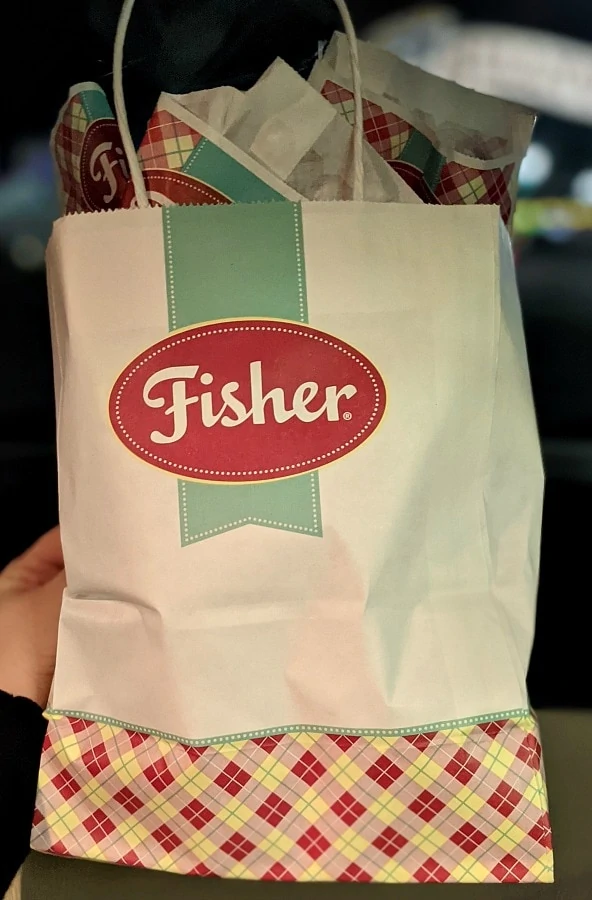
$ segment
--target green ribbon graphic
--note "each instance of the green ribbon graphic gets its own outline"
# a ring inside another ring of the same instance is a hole
[[[113,120],[113,113],[104,92],[98,87],[95,89],[87,89],[79,92],[78,97],[86,115],[88,122],[91,123],[99,119]]]
[[[214,144],[202,136],[184,164],[181,171],[213,187],[234,202],[246,203],[276,201],[284,201],[283,197],[259,178]]]
[[[445,157],[439,152],[425,136],[418,131],[414,130],[398,158],[402,162],[406,162],[417,168],[422,174],[423,179],[429,188],[434,192],[439,182],[442,169],[446,161]]]
[[[169,325],[171,331],[197,324],[227,318],[269,317],[306,323],[308,319],[300,205],[282,202],[225,206],[168,207],[163,209]],[[286,530],[322,537],[318,474],[314,472],[288,479],[254,484],[224,485],[179,481],[179,501],[182,545],[188,545],[249,524]]]

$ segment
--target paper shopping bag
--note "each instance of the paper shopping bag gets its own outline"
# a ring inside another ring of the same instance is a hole
[[[61,376],[58,434],[62,524],[68,583],[33,845],[45,851],[184,872],[255,878],[415,880],[544,880],[550,877],[549,831],[536,725],[529,711],[524,681],[532,636],[542,485],[541,467],[512,267],[492,208],[442,209],[419,206],[281,203],[125,211],[66,218],[57,224],[50,248],[50,282]]]
[[[537,724],[529,708],[525,679],[533,631],[542,497],[542,469],[510,243],[495,207],[441,207],[360,201],[152,207],[121,116],[123,144],[139,208],[67,216],[56,223],[47,256],[56,370],[61,520],[67,579],[47,737],[44,746],[32,843],[40,851],[192,875],[284,881],[519,882],[553,880],[550,830]],[[361,158],[355,151],[355,193],[360,193]]]

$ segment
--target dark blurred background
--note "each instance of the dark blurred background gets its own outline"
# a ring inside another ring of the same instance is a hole
[[[408,18],[415,6],[390,0],[351,0],[350,5],[360,28],[372,28],[373,38],[428,68],[449,65],[465,79],[510,97],[537,106],[541,113],[521,180],[522,207],[516,220],[519,276],[536,402],[548,476],[537,633],[530,672],[530,689],[533,706],[592,706],[592,684],[587,663],[592,529],[589,520],[592,503],[592,216],[592,2],[583,0],[464,0]],[[5,48],[0,63],[2,90],[0,149],[0,501],[4,516],[0,563],[4,563],[57,521],[52,374],[43,256],[52,221],[59,213],[47,143],[49,132],[70,85],[78,81],[109,79],[110,57],[107,28],[90,28],[84,2],[50,3],[22,0],[11,6],[10,28],[4,27]],[[117,9],[117,2],[103,1],[106,22]],[[494,23],[532,31],[477,29]],[[139,91],[147,118],[153,98]],[[135,74],[129,76],[133,96]],[[576,216],[572,202],[581,204]]]

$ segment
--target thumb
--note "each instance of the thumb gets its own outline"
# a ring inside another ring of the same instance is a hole
[[[63,594],[66,587],[66,580],[64,571],[62,570],[49,581],[45,584],[33,591],[32,595],[38,603],[42,604],[46,607],[48,616],[53,615],[57,610],[58,614],[61,607]]]

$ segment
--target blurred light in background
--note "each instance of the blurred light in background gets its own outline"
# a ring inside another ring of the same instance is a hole
[[[22,271],[29,272],[37,271],[43,268],[44,262],[45,247],[43,242],[38,236],[31,234],[19,234],[9,243],[9,255],[14,266]]]
[[[522,164],[519,175],[519,181],[520,187],[530,191],[538,190],[547,182],[550,177],[553,170],[554,160],[552,152],[544,145],[534,141],[530,146],[526,156]]]
[[[24,272],[33,272],[43,267],[44,248],[51,231],[52,222],[60,215],[59,204],[52,160],[47,139],[24,138],[14,147],[6,170],[0,176],[0,245],[8,254],[14,266]]]
[[[592,205],[592,168],[579,172],[573,179],[571,192],[573,197],[579,202],[586,205]]]
[[[365,37],[427,71],[484,93],[519,102],[556,118],[592,126],[592,44],[534,28],[483,22],[465,23],[452,7],[437,5],[428,7],[422,6],[381,19],[366,30]]]

